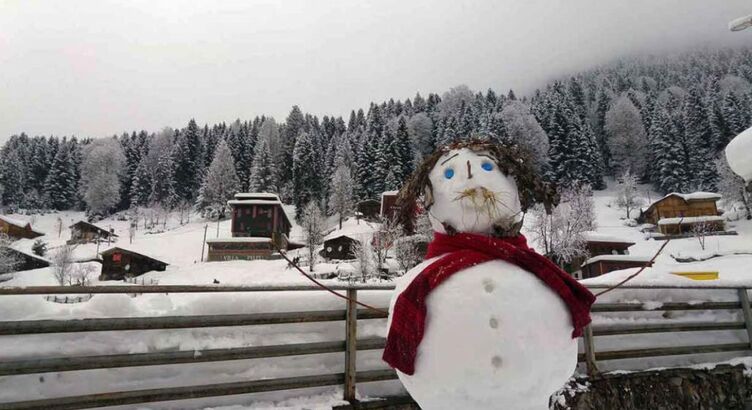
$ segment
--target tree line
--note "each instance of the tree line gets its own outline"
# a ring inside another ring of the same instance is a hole
[[[712,190],[727,186],[726,174],[715,162],[730,139],[752,123],[752,48],[689,52],[672,56],[628,58],[555,81],[521,99],[513,93],[475,92],[463,85],[442,93],[370,104],[367,109],[353,110],[348,117],[313,116],[294,105],[283,122],[264,115],[248,120],[200,126],[194,119],[181,129],[166,128],[158,132],[137,131],[100,139],[13,135],[0,150],[0,184],[3,206],[30,209],[84,209],[96,216],[137,207],[194,208],[209,216],[222,217],[227,201],[236,191],[262,191],[278,193],[284,202],[295,204],[298,215],[310,201],[331,212],[347,213],[358,199],[377,198],[384,191],[398,189],[422,158],[440,145],[477,135],[526,146],[532,152],[538,169],[550,180],[564,187],[586,184],[597,190],[605,187],[604,178],[628,172],[662,192]]]

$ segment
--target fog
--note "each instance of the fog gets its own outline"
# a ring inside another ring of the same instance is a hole
[[[367,108],[368,102],[444,91],[461,83],[476,90],[512,88],[524,95],[553,78],[604,63],[623,55],[675,52],[698,47],[736,46],[752,43],[752,29],[732,34],[726,26],[729,20],[752,12],[752,2],[745,0],[681,0],[459,1],[455,0],[387,1],[317,1],[295,0],[249,1],[121,1],[49,1],[0,3],[0,142],[12,134],[102,136],[137,129],[157,130],[165,126],[183,126],[194,116],[200,124],[246,119],[265,113],[283,121],[293,103],[312,113],[345,116],[354,108]]]

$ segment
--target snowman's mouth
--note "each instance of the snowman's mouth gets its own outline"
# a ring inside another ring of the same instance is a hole
[[[497,215],[498,211],[499,200],[496,193],[484,187],[477,187],[473,188],[469,188],[459,192],[453,201],[468,201],[474,208],[491,216]]]

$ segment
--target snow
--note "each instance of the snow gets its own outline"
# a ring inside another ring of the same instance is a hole
[[[651,260],[651,256],[639,255],[600,255],[588,259],[584,264],[589,264],[594,263],[600,261],[619,261],[642,262],[648,262]]]
[[[749,159],[752,154],[752,128],[748,128],[733,139],[727,146],[725,150],[727,161],[732,170],[746,181],[748,182],[752,181],[752,160]]]
[[[0,402],[124,390],[130,390],[343,372],[344,360],[342,353],[305,356],[121,369],[106,369],[0,378]],[[68,356],[222,348],[344,340],[344,322],[310,323],[310,324],[40,335],[4,336],[0,360]],[[342,300],[320,291],[299,292],[264,292],[201,294],[94,295],[90,301],[73,304],[46,302],[43,296],[0,296],[0,316],[5,320],[25,320],[256,313],[343,309]],[[597,303],[639,303],[655,309],[668,302],[737,301],[736,289],[716,289],[725,286],[752,286],[752,255],[733,255],[732,251],[752,251],[752,221],[727,221],[739,236],[707,236],[704,251],[695,238],[672,239],[652,266],[632,280],[627,285],[656,286],[705,286],[711,289],[618,289],[600,297]],[[132,243],[126,238],[116,238],[111,246],[125,247],[170,264],[164,272],[151,272],[139,277],[166,285],[194,284],[199,285],[240,285],[267,286],[311,283],[282,260],[200,262],[204,229],[208,222],[207,239],[219,239],[230,234],[230,220],[217,222],[201,220],[192,215],[190,223],[180,226],[175,218],[170,219],[164,232],[149,233],[140,225]],[[286,408],[328,408],[341,402],[341,387],[321,388],[161,403],[150,408],[224,408],[235,409]],[[598,351],[639,348],[746,342],[745,330],[595,337]],[[636,228],[623,225],[623,212],[613,205],[615,193],[613,181],[607,190],[593,192],[598,227],[595,234],[633,242],[629,256],[651,258],[664,242],[648,238]],[[594,313],[595,326],[646,323],[675,323],[743,320],[739,311],[664,312],[659,310],[647,312]],[[18,219],[31,222],[44,236],[52,255],[70,236],[69,225],[86,217],[83,213],[66,211],[37,215],[13,215]],[[736,352],[599,362],[601,370],[630,370],[727,360],[740,355]],[[529,304],[532,299],[526,291],[509,295],[519,306],[502,312],[486,298],[464,302],[478,309],[462,317],[461,324],[468,320],[488,332],[489,314],[498,314],[499,328],[504,326],[503,316]],[[485,349],[502,347],[495,338],[471,338],[454,328],[446,333],[456,353],[478,356],[478,374],[491,368],[491,357],[477,354],[475,344]],[[50,267],[15,273],[1,286],[29,286],[56,285]],[[400,382],[358,383],[360,397],[405,394]],[[358,335],[363,338],[386,335],[386,319],[358,321]],[[358,352],[358,370],[385,369],[380,350]],[[358,291],[359,300],[378,307],[388,306],[392,291]],[[635,267],[584,281],[588,285],[612,285],[637,271]],[[719,271],[719,280],[701,282],[670,274],[679,271],[708,271]],[[94,258],[97,244],[81,244],[74,249],[77,259]],[[718,253],[722,256],[699,262],[679,263],[670,255],[701,256]],[[127,233],[129,223],[112,217],[98,223]],[[348,219],[341,230],[350,233],[374,224]],[[34,240],[24,239],[13,242],[12,247],[29,253]],[[318,263],[313,274],[335,272],[336,264]],[[660,197],[643,185],[638,189],[644,199]],[[94,277],[93,285],[137,286],[111,281],[100,282]],[[291,240],[302,239],[300,226],[292,225]],[[57,217],[64,221],[60,236],[57,230]],[[510,278],[509,286],[524,286],[518,280]],[[456,349],[472,340],[473,349]],[[496,296],[506,282],[499,280]],[[502,358],[502,366],[515,364]],[[527,370],[513,377],[525,377]],[[438,374],[432,381],[442,382]]]
[[[583,232],[583,237],[586,241],[591,242],[600,242],[623,243],[633,243],[633,242],[614,235],[609,235],[593,231]]]
[[[667,218],[663,218],[658,221],[658,225],[672,225],[681,223],[682,224],[689,224],[705,222],[719,222],[724,221],[724,218],[720,216],[698,216],[696,217],[683,217]]]
[[[676,196],[680,197],[686,201],[714,199],[718,200],[723,197],[719,194],[711,192],[705,192],[697,191],[699,192],[687,193],[680,193],[674,192],[667,195],[664,198],[672,196]]]
[[[223,237],[219,238],[213,238],[205,240],[208,243],[256,243],[271,242],[271,238],[265,237]]]
[[[7,216],[8,215],[0,215],[0,220],[2,220],[9,224],[17,226],[23,228],[27,225],[27,222]]]
[[[237,193],[233,196],[237,199],[241,199],[262,198],[266,198],[275,200],[279,201],[279,196],[273,193],[259,192],[254,192],[256,193],[250,192],[252,193]]]
[[[344,236],[361,241],[368,241],[378,229],[378,224],[368,222],[364,220],[359,220],[355,218],[350,218],[343,220],[342,229],[336,229],[325,236],[323,240],[326,241]]]

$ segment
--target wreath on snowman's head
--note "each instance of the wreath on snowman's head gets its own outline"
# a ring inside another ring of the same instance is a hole
[[[537,169],[529,152],[521,146],[514,144],[502,145],[487,139],[471,139],[442,146],[425,159],[399,191],[396,203],[398,220],[406,230],[412,231],[416,205],[420,201],[427,212],[433,203],[433,190],[429,177],[430,173],[443,155],[452,150],[467,148],[475,152],[483,152],[491,155],[501,172],[514,178],[517,185],[522,212],[526,211],[536,203],[543,204],[547,213],[551,213],[552,208],[558,204],[559,198],[553,186],[544,180]]]

